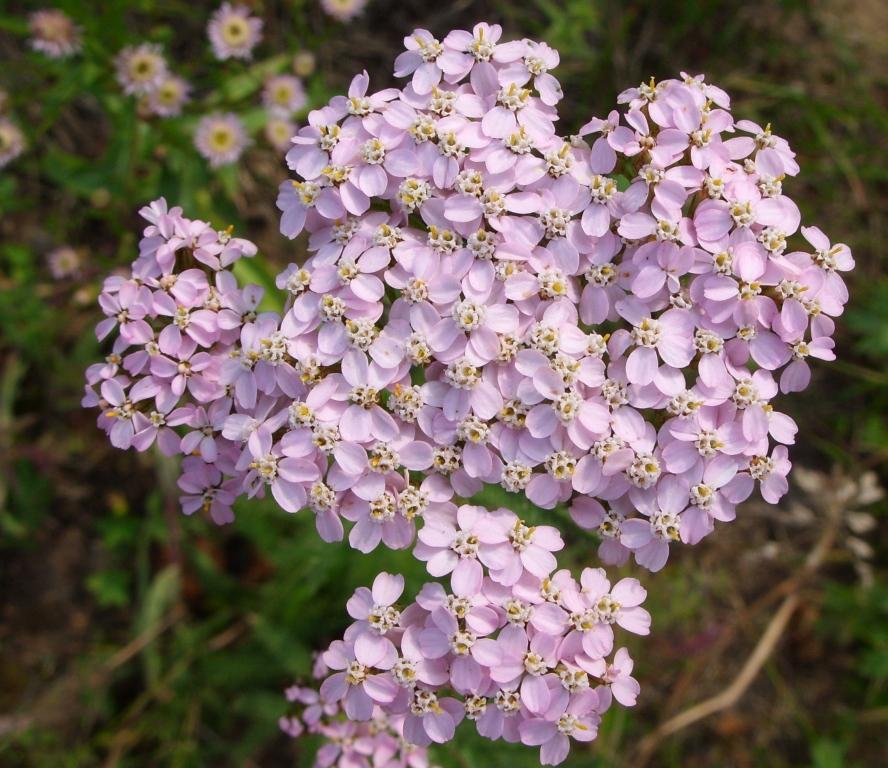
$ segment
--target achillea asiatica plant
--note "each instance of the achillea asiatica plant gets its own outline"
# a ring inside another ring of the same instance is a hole
[[[404,606],[402,578],[384,573],[346,605],[354,623],[318,659],[319,692],[291,696],[309,708],[281,721],[294,736],[307,728],[332,737],[320,764],[375,764],[377,748],[400,764],[424,765],[426,744],[449,741],[461,720],[471,720],[481,735],[539,746],[542,764],[562,762],[572,740],[590,741],[610,704],[634,705],[639,689],[618,633],[648,634],[643,587],[632,577],[611,583],[601,568],[586,568],[577,580],[556,564],[564,540],[543,511],[564,506],[577,525],[600,534],[599,560],[621,566],[631,557],[652,572],[665,566],[672,546],[699,543],[756,490],[771,504],[785,494],[796,427],[775,399],[808,385],[810,358],[832,359],[834,322],[848,298],[841,274],[854,266],[850,251],[814,227],[801,227],[799,209],[783,188],[800,171],[788,143],[766,127],[732,117],[728,94],[697,76],[645,83],[618,95],[619,108],[566,137],[558,135],[558,53],[542,42],[502,40],[499,26],[483,24],[436,39],[424,29],[413,32],[394,65],[403,87],[373,91],[365,72],[293,136],[286,160],[295,177],[280,185],[281,232],[290,239],[307,231],[310,257],[276,278],[287,299],[283,313],[260,312],[261,288],[238,285],[230,266],[257,248],[159,201],[142,210],[148,222],[131,278],[109,277],[99,301],[107,317],[97,331],[114,344],[106,361],[89,368],[85,405],[100,408],[99,423],[116,447],[181,454],[182,510],[231,523],[235,498],[271,495],[286,512],[313,514],[323,540],[347,540],[357,550],[412,548],[434,578]],[[472,504],[491,484],[525,497],[541,511],[534,525],[511,512]]]

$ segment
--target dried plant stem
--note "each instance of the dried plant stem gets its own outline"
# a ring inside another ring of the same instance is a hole
[[[154,700],[168,693],[171,685],[191,666],[197,654],[192,652],[177,661],[157,683],[143,692],[123,714],[121,727],[111,739],[107,755],[103,764],[104,768],[116,768],[124,756],[140,741],[141,736],[132,725]],[[250,619],[241,619],[220,632],[209,640],[206,647],[211,652],[221,650],[238,640],[250,627]]]
[[[183,606],[176,606],[165,618],[142,633],[116,652],[100,669],[93,683],[97,682],[136,656],[156,639],[181,620],[185,614]]]
[[[843,499],[830,499],[827,508],[827,522],[822,533],[797,574],[788,581],[794,588],[784,599],[768,624],[758,642],[735,679],[720,693],[693,706],[661,723],[654,732],[641,741],[637,756],[630,764],[635,768],[643,768],[647,765],[662,741],[668,737],[711,715],[734,706],[743,696],[777,646],[792,616],[801,603],[801,588],[807,579],[821,566],[832,546],[839,528]]]

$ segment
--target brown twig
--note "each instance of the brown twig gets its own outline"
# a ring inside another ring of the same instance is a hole
[[[685,692],[693,685],[700,670],[709,666],[713,658],[718,658],[738,637],[742,630],[753,625],[753,620],[764,610],[775,604],[781,598],[793,593],[805,579],[807,572],[806,567],[801,569],[784,579],[750,604],[744,607],[738,612],[733,612],[733,621],[722,630],[710,646],[693,659],[678,679],[663,709],[669,711],[676,709],[682,700]]]
[[[185,609],[179,604],[158,622],[144,631],[104,661],[97,664],[83,676],[73,673],[65,676],[39,695],[36,701],[29,711],[10,715],[0,715],[0,739],[18,734],[32,727],[59,728],[58,712],[66,713],[62,722],[67,722],[68,702],[78,697],[82,688],[87,687],[94,689],[105,686],[113,672],[133,659],[185,616]]]
[[[161,679],[140,694],[123,715],[121,727],[111,739],[107,755],[103,764],[104,768],[116,768],[126,753],[139,743],[141,736],[133,726],[138,718],[154,700],[162,696],[181,675],[186,672],[197,656],[196,652],[192,652],[179,659]],[[205,648],[210,652],[221,650],[235,642],[249,629],[251,622],[249,618],[239,620],[211,638]]]
[[[126,663],[137,655],[156,639],[184,617],[185,611],[181,605],[177,605],[160,621],[139,635],[112,655],[96,673],[97,677],[103,677]]]
[[[630,763],[635,768],[643,768],[647,765],[662,741],[670,736],[711,715],[734,706],[743,696],[777,646],[792,616],[801,603],[801,587],[822,564],[833,545],[839,529],[844,499],[836,493],[827,506],[827,524],[799,572],[781,585],[784,589],[791,585],[791,591],[787,594],[765,629],[758,642],[737,676],[726,688],[716,695],[705,700],[664,721],[649,735],[641,741],[636,758]]]

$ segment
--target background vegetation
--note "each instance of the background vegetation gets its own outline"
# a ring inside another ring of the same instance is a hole
[[[157,456],[115,452],[79,405],[83,368],[101,354],[91,330],[99,314],[94,302],[103,275],[134,258],[138,207],[161,193],[221,227],[230,224],[259,243],[268,272],[249,276],[263,282],[302,251],[278,235],[274,188],[285,172],[279,153],[263,141],[259,92],[267,73],[289,71],[295,51],[312,50],[319,65],[307,82],[312,104],[323,102],[366,66],[377,88],[391,83],[390,65],[404,35],[419,25],[440,35],[482,19],[501,22],[509,35],[544,39],[561,51],[565,133],[609,109],[619,91],[649,77],[702,72],[732,93],[736,115],[771,123],[798,151],[803,174],[790,184],[806,218],[855,251],[851,307],[840,323],[838,363],[817,365],[813,385],[785,406],[800,423],[802,440],[794,449],[798,484],[778,509],[750,501],[732,524],[646,581],[656,633],[634,646],[643,693],[637,709],[609,714],[592,754],[575,749],[569,765],[866,768],[886,764],[884,733],[888,719],[888,584],[885,579],[886,505],[878,490],[888,475],[888,260],[885,249],[888,16],[879,0],[705,2],[701,0],[372,1],[362,16],[344,26],[323,15],[314,0],[258,0],[249,3],[265,20],[265,37],[252,64],[214,61],[204,31],[215,3],[174,0],[58,1],[84,29],[85,52],[72,60],[55,63],[27,48],[27,16],[38,3],[0,2],[0,86],[9,94],[5,107],[27,134],[28,151],[0,172],[0,766],[310,766],[313,745],[290,741],[276,731],[284,687],[308,671],[312,651],[342,631],[345,597],[383,568],[422,579],[421,565],[388,550],[368,556],[317,540],[311,519],[257,503],[242,506],[236,524],[223,528],[178,514],[173,469]],[[182,119],[145,119],[114,82],[112,58],[121,47],[147,40],[162,43],[174,69],[195,84],[195,94]],[[239,112],[255,140],[239,164],[213,173],[192,148],[190,134],[199,115],[219,107]],[[791,609],[760,672],[748,680],[737,703],[668,735],[658,724],[730,686],[787,600]],[[535,766],[536,752],[464,736],[434,758],[453,766]],[[59,245],[75,246],[83,260],[78,275],[56,280],[46,258]],[[574,530],[570,565],[583,564],[591,549]]]

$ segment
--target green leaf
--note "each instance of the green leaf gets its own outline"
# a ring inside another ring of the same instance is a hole
[[[171,564],[166,567],[155,576],[145,595],[136,623],[137,634],[151,633],[163,622],[173,604],[178,600],[181,586],[180,572],[177,565]],[[158,681],[162,668],[161,656],[156,644],[152,643],[147,646],[143,655],[143,663],[147,681],[151,686]]]
[[[86,586],[101,607],[105,608],[120,607],[128,605],[130,601],[130,575],[127,571],[119,570],[104,570],[91,574],[86,581]]]
[[[814,743],[811,750],[812,754],[812,768],[846,768],[844,757],[844,748],[836,742],[829,739],[820,739]]]

